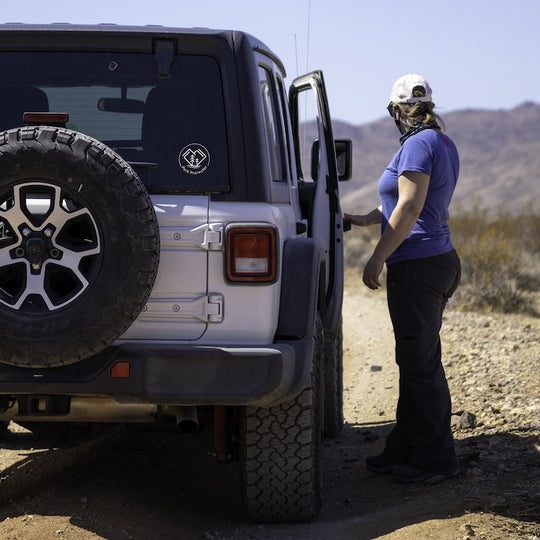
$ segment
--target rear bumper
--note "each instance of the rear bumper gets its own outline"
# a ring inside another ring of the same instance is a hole
[[[271,406],[291,399],[301,391],[309,381],[313,343],[311,339],[276,343],[266,347],[231,347],[183,345],[127,344],[111,347],[99,354],[82,362],[64,367],[44,369],[20,368],[0,364],[0,396],[37,395],[88,396],[107,396],[120,403],[144,403],[170,405],[244,405]],[[129,362],[129,377],[113,377],[110,371],[120,362]]]

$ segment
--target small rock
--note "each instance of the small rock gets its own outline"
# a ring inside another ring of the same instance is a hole
[[[371,365],[370,370],[370,371],[375,372],[382,371],[382,366],[378,365]]]
[[[473,526],[467,523],[466,523],[459,528],[459,532],[463,535],[462,538],[464,540],[469,540],[477,536],[476,535],[476,534]]]
[[[476,425],[476,416],[472,413],[466,411],[461,414],[459,421],[459,428],[462,429],[471,429],[475,427]]]

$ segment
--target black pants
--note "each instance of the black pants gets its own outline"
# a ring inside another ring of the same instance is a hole
[[[388,304],[396,341],[396,360],[400,372],[399,395],[396,417],[396,425],[387,438],[385,451],[395,463],[410,463],[425,467],[453,466],[457,463],[450,424],[451,410],[451,399],[445,374],[441,361],[441,346],[439,333],[441,328],[443,311],[448,299],[456,290],[460,277],[460,261],[457,252],[453,250],[442,255],[426,258],[398,262],[388,265],[387,278],[387,288]]]

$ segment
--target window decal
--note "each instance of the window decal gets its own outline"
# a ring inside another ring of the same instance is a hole
[[[210,164],[210,154],[206,147],[198,143],[191,143],[182,148],[179,154],[178,161],[181,168],[186,174],[197,175],[205,172]]]

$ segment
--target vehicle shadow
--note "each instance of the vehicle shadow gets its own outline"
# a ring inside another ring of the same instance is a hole
[[[87,433],[71,443],[64,442],[54,445],[50,442],[36,437],[32,432],[18,426],[15,431],[7,430],[0,435],[0,503],[4,503],[32,493],[49,480],[64,472],[72,464],[89,458],[96,459],[118,438],[118,433],[113,429],[95,430],[93,434]]]
[[[491,435],[471,435],[456,441],[462,472],[460,476],[435,485],[398,484],[388,475],[377,475],[365,470],[364,457],[379,452],[391,424],[383,422],[379,424],[345,425],[339,437],[325,442],[323,504],[321,512],[313,522],[294,524],[253,524],[246,520],[241,508],[240,467],[236,462],[226,465],[219,464],[213,455],[213,431],[210,425],[196,436],[167,432],[125,431],[87,449],[82,457],[69,454],[70,449],[44,450],[25,456],[24,467],[19,464],[1,472],[13,485],[43,468],[44,460],[63,463],[48,479],[27,488],[26,497],[0,505],[0,520],[31,514],[35,516],[68,516],[70,524],[108,539],[141,538],[199,538],[221,540],[247,538],[321,538],[371,539],[428,520],[462,516],[468,512],[487,512],[526,521],[539,522],[538,477],[540,462],[535,446],[539,440],[529,432],[502,432]],[[23,451],[28,439],[18,437]]]

